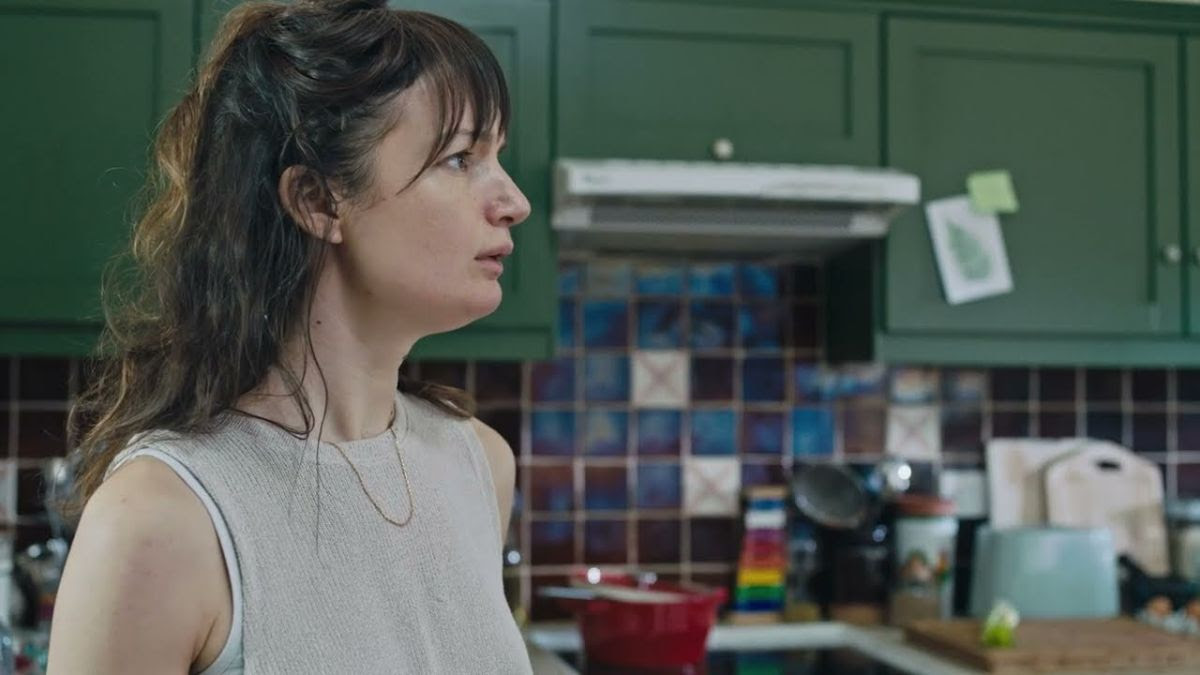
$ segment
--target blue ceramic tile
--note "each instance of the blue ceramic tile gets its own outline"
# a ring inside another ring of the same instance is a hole
[[[797,408],[792,411],[793,447],[793,454],[798,457],[819,457],[831,455],[834,449],[834,421],[831,412],[825,408]]]
[[[693,410],[691,414],[691,427],[692,455],[731,455],[736,453],[735,440],[735,430],[736,422],[734,412],[730,410]]]
[[[637,304],[638,327],[638,347],[644,349],[668,349],[682,346],[681,305],[679,301],[642,301]]]
[[[573,510],[574,498],[574,473],[573,468],[569,464],[558,466],[530,466],[531,486],[531,506],[533,510],[538,511],[567,512]]]
[[[533,454],[544,455],[572,456],[574,452],[575,430],[575,413],[570,411],[549,411],[540,410],[531,412],[531,450]]]
[[[747,263],[739,266],[739,288],[741,295],[752,297],[777,297],[781,294],[780,273],[779,268],[774,266]]]
[[[845,398],[860,399],[877,399],[881,401],[884,397],[884,391],[887,373],[886,367],[881,364],[873,363],[852,363],[841,365],[837,371],[837,396]]]
[[[589,510],[603,510],[624,509],[628,507],[626,475],[626,467],[585,467],[585,508]]]
[[[628,322],[629,302],[624,300],[589,300],[584,302],[583,311],[585,346],[590,347],[626,347],[628,339]]]
[[[642,508],[678,508],[681,504],[681,472],[679,464],[640,463],[637,470],[637,507]]]
[[[630,366],[628,357],[609,354],[590,354],[585,357],[585,378],[584,382],[585,398],[589,401],[625,401],[629,399],[630,383]]]
[[[637,442],[639,455],[678,455],[680,451],[682,412],[675,410],[640,410],[637,417]]]
[[[572,564],[574,560],[574,523],[570,521],[533,521],[530,527],[531,563],[536,565],[557,564]]]
[[[942,372],[942,397],[948,402],[959,402],[966,403],[983,401],[988,389],[986,371],[978,369],[947,369]]]
[[[696,401],[727,401],[733,399],[734,368],[733,359],[726,357],[693,357],[691,375],[691,400]]]
[[[783,305],[775,303],[756,303],[743,305],[739,311],[739,327],[743,347],[750,349],[778,349],[782,347],[783,341]]]
[[[697,300],[691,303],[691,346],[696,349],[706,349],[727,348],[733,346],[734,316],[733,306],[730,302]]]
[[[629,262],[609,261],[602,260],[588,263],[586,270],[586,292],[590,295],[627,296],[632,292],[632,266]]]
[[[836,397],[838,392],[839,380],[837,372],[822,364],[806,362],[797,362],[793,369],[793,374],[797,399],[804,401],[828,401]]]
[[[629,422],[628,413],[622,411],[600,410],[591,410],[586,414],[585,423],[585,446],[587,454],[593,456],[617,456],[626,454]]]
[[[783,359],[768,357],[751,357],[745,359],[743,363],[743,400],[750,401],[779,401],[785,398],[785,365]]]
[[[559,301],[558,312],[557,339],[557,346],[559,350],[566,350],[576,348],[576,301],[564,299]]]
[[[690,267],[688,278],[689,292],[696,296],[727,296],[733,294],[735,269],[733,263],[718,263],[714,264],[695,264]]]
[[[531,369],[531,395],[533,400],[538,402],[561,401],[573,401],[575,397],[575,360],[569,357],[545,361],[533,362]]]
[[[560,265],[558,276],[559,291],[560,295],[566,296],[578,294],[581,290],[582,284],[583,268],[581,264],[577,262],[565,262]]]
[[[626,562],[627,551],[626,524],[624,520],[590,520],[584,523],[584,564],[622,564]]]
[[[768,412],[745,412],[742,418],[742,449],[745,454],[772,454],[777,455],[782,453],[783,443],[784,417],[782,413]]]
[[[648,295],[668,295],[677,296],[683,293],[685,272],[682,264],[646,264],[638,267],[636,271],[636,289],[639,294]]]

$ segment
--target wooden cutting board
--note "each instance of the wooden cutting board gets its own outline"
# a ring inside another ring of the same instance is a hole
[[[1039,527],[1046,525],[1046,513],[1043,470],[1054,461],[1086,447],[1090,440],[1083,438],[1054,440],[1015,438],[998,438],[990,440],[986,447],[986,457],[990,519],[991,528],[997,530],[1027,526]]]
[[[914,622],[904,628],[909,642],[942,656],[985,671],[995,673],[1053,673],[1066,671],[1171,669],[1186,672],[1200,672],[1200,639],[1181,637],[1127,618],[1089,620],[1023,620],[1017,628],[1014,647],[1008,648],[986,648],[980,645],[981,621],[972,619],[942,620],[925,620]]]
[[[1074,527],[1102,527],[1111,530],[1116,552],[1128,554],[1149,574],[1161,576],[1169,574],[1168,537],[1163,506],[1162,471],[1156,463],[1142,458],[1122,446],[1105,442],[1094,442],[1083,449],[1053,462],[1045,471],[1045,494],[1048,523],[1055,526]]]

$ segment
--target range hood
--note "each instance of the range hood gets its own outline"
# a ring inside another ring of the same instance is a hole
[[[661,254],[666,252],[700,256],[781,258],[830,253],[854,243],[886,236],[889,221],[904,207],[919,203],[919,178],[897,170],[843,166],[608,159],[558,159],[554,168],[552,225],[562,251]]]

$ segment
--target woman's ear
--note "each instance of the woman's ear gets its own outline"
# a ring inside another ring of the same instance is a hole
[[[312,236],[336,244],[342,243],[342,220],[338,217],[336,197],[328,191],[315,173],[307,167],[299,165],[291,165],[283,171],[278,184],[278,197],[286,212],[298,226]]]

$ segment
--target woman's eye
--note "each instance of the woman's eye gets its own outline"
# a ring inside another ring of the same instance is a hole
[[[449,156],[445,161],[453,168],[460,170],[465,170],[468,166],[468,159],[472,154],[468,151],[463,151]]]

